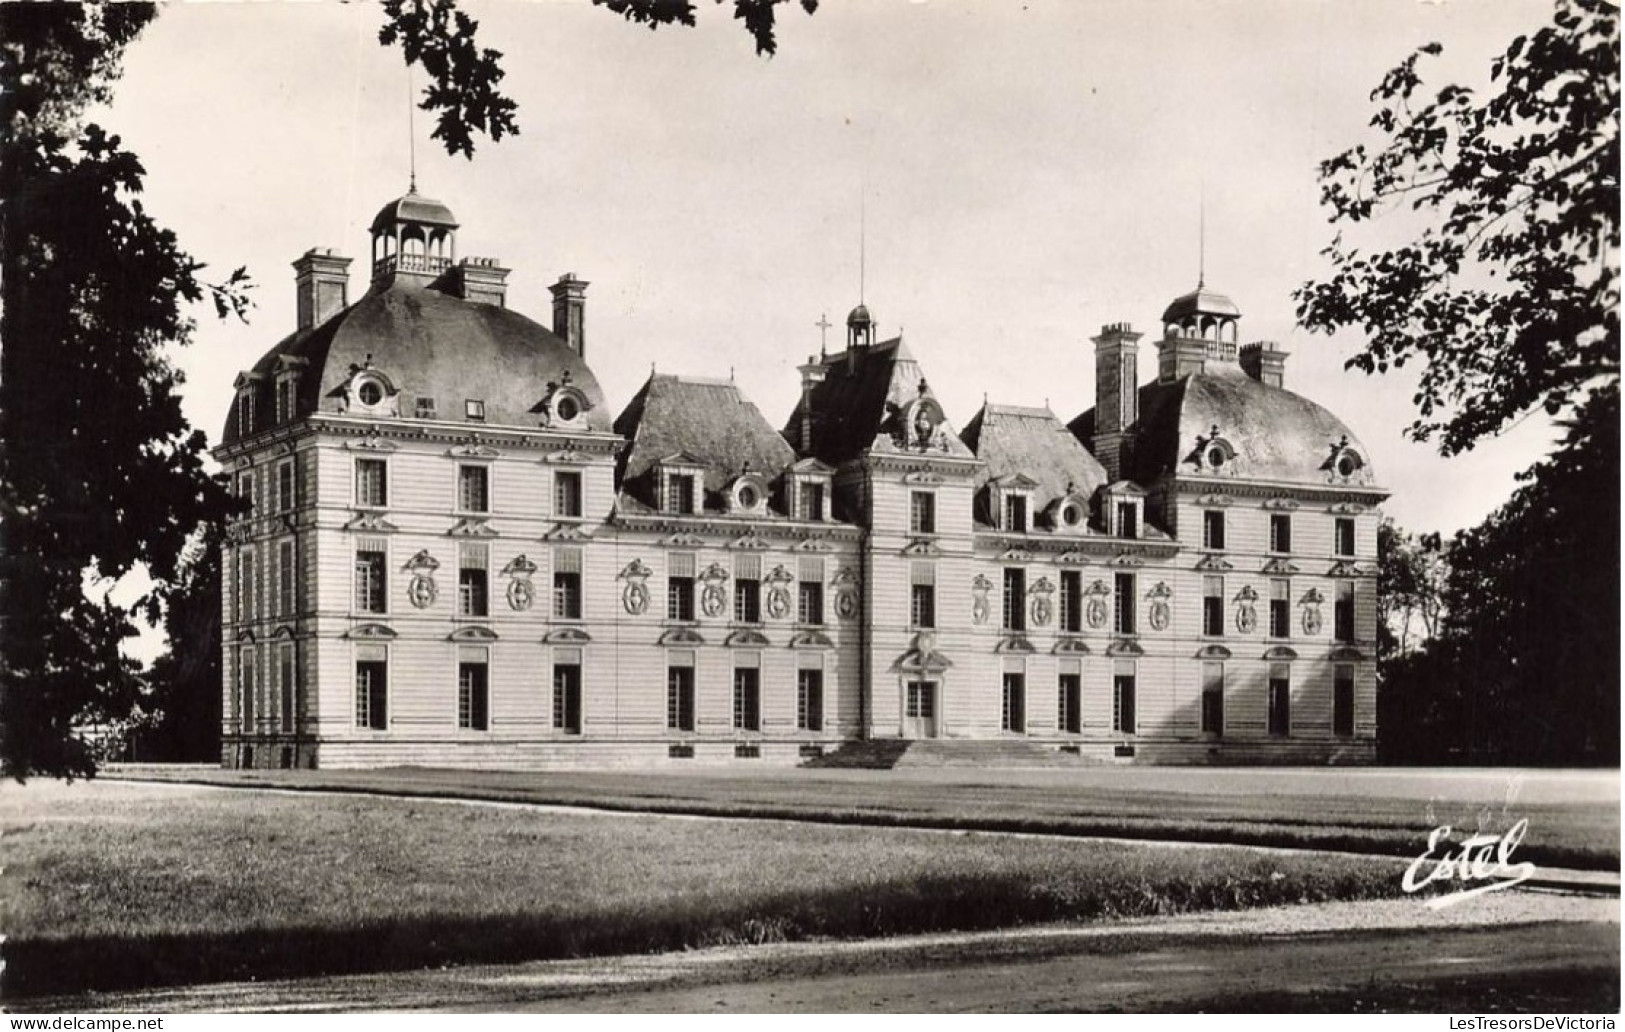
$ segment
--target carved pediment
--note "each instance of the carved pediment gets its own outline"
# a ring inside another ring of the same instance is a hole
[[[1273,510],[1290,511],[1298,509],[1301,505],[1297,501],[1287,498],[1273,498],[1265,500],[1262,504],[1262,508],[1269,510]]]
[[[1374,573],[1374,569],[1358,562],[1347,560],[1341,560],[1332,564],[1328,571],[1327,576],[1345,578],[1368,576]]]
[[[1000,554],[999,560],[1003,562],[1011,562],[1024,563],[1033,561],[1033,553],[1026,549],[1011,547]]]
[[[559,523],[541,535],[542,540],[552,542],[580,542],[590,540],[591,536],[590,532],[578,524],[570,523]]]
[[[591,461],[591,456],[576,449],[569,447],[551,452],[542,457],[541,462],[550,464],[571,465],[585,465]]]
[[[683,548],[687,549],[698,548],[704,546],[704,540],[696,535],[684,532],[677,532],[668,535],[657,542],[660,546],[668,548]]]
[[[1136,554],[1125,552],[1121,552],[1106,561],[1105,565],[1115,567],[1139,567],[1144,566],[1144,559]]]
[[[1286,646],[1274,646],[1266,650],[1262,657],[1265,661],[1285,661],[1298,659],[1300,655],[1293,649]]]
[[[1346,645],[1332,649],[1328,656],[1329,660],[1335,662],[1363,662],[1367,658],[1359,649]]]
[[[1196,504],[1206,507],[1228,507],[1234,504],[1235,500],[1231,495],[1219,493],[1210,493],[1199,496],[1196,500]]]
[[[832,546],[822,538],[810,537],[803,539],[793,547],[793,551],[821,553],[832,551]]]
[[[949,658],[939,651],[914,649],[904,653],[894,664],[894,670],[903,673],[941,673],[951,668],[953,664]]]
[[[1057,557],[1057,563],[1064,565],[1080,566],[1087,565],[1090,560],[1089,556],[1081,551],[1073,550],[1068,550]]]
[[[371,432],[364,436],[348,440],[344,444],[345,449],[387,452],[396,450],[398,446],[393,442],[382,437],[374,427]]]
[[[395,532],[398,528],[378,513],[365,512],[355,514],[342,528],[346,530],[374,533],[386,533]]]
[[[467,460],[471,459],[484,460],[490,460],[500,457],[501,452],[475,438],[464,444],[456,446],[448,450],[447,455],[453,458]]]
[[[679,645],[705,645],[705,640],[699,632],[691,628],[685,627],[667,629],[660,637],[656,644],[664,646]]]
[[[1105,654],[1110,657],[1124,656],[1133,657],[1139,657],[1145,654],[1143,649],[1133,639],[1117,639],[1107,646]]]
[[[1093,654],[1088,646],[1082,639],[1073,637],[1063,637],[1056,642],[1052,650],[1055,655],[1088,655]]]
[[[588,632],[578,627],[567,626],[551,629],[542,639],[543,644],[561,644],[578,645],[590,643],[592,639]]]
[[[1232,658],[1232,652],[1224,646],[1216,644],[1210,644],[1202,647],[1195,653],[1194,658],[1201,660],[1223,660]]]
[[[1234,566],[1220,555],[1214,554],[1204,555],[1194,568],[1201,571],[1224,572],[1233,570]]]
[[[1262,572],[1266,574],[1277,575],[1295,574],[1300,572],[1299,566],[1286,559],[1278,558],[1272,558],[1263,565]]]
[[[945,482],[945,478],[941,474],[924,470],[914,470],[904,475],[902,479],[903,483],[914,485],[939,485]]]
[[[1003,637],[995,647],[994,652],[999,653],[1017,653],[1030,654],[1036,651],[1033,645],[1024,635],[1012,634]]]
[[[488,628],[481,626],[469,626],[457,629],[450,634],[447,640],[454,642],[468,643],[475,642],[484,643],[498,640],[498,635]]]
[[[919,538],[912,541],[902,549],[902,554],[906,556],[936,556],[941,554],[941,548],[931,539]]]
[[[1357,515],[1367,511],[1367,507],[1359,503],[1347,502],[1330,505],[1328,512],[1341,515]]]
[[[749,531],[743,535],[729,542],[726,547],[737,550],[756,551],[769,549],[772,545],[753,531]]]
[[[769,639],[761,632],[751,629],[739,629],[729,634],[722,644],[732,647],[766,647],[770,645]]]
[[[809,630],[796,633],[791,638],[789,644],[791,648],[806,647],[832,647],[834,643],[824,632],[813,630]]]
[[[448,536],[459,537],[476,537],[485,538],[498,536],[498,532],[492,528],[487,520],[482,518],[462,518],[447,531]]]

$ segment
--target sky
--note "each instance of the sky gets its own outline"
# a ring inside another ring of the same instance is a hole
[[[376,41],[382,11],[364,2],[170,3],[128,53],[112,107],[94,114],[146,163],[148,208],[218,277],[243,264],[259,285],[250,325],[221,323],[200,309],[195,344],[179,353],[187,416],[217,441],[237,374],[294,327],[293,260],[315,245],[353,256],[351,297],[363,292],[371,216],[407,188],[414,152],[419,192],[447,203],[459,218],[458,254],[494,257],[510,269],[508,306],[550,324],[549,284],[568,271],[587,281],[587,358],[617,413],[651,372],[734,377],[774,425],[782,424],[800,391],[796,366],[819,350],[822,316],[839,350],[845,316],[862,294],[886,338],[902,332],[957,429],[983,402],[1046,405],[1066,421],[1093,405],[1093,337],[1105,323],[1127,321],[1142,331],[1141,380],[1155,376],[1157,321],[1166,304],[1204,279],[1242,308],[1241,340],[1274,340],[1289,352],[1285,385],[1337,412],[1364,445],[1401,526],[1449,532],[1486,517],[1555,438],[1540,415],[1452,460],[1402,435],[1414,416],[1412,371],[1372,378],[1342,366],[1364,343],[1357,334],[1311,335],[1294,328],[1294,287],[1329,270],[1320,253],[1336,232],[1318,204],[1317,162],[1371,137],[1369,90],[1419,44],[1442,42],[1428,81],[1483,83],[1493,56],[1549,18],[1550,5],[1519,0],[1124,0],[827,0],[814,16],[783,6],[776,57],[759,57],[729,8],[698,0],[698,27],[648,30],[580,0],[464,0],[487,45],[501,50],[522,133],[494,144],[481,138],[473,161],[446,156],[408,100],[424,79]],[[1376,229],[1397,239],[1411,226],[1399,212]]]

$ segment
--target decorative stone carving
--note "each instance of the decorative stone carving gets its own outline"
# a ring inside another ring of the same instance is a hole
[[[536,564],[523,554],[519,554],[500,571],[511,578],[506,591],[506,597],[511,609],[522,612],[530,609],[534,601],[535,591],[531,578],[537,570]]]
[[[1046,577],[1041,577],[1029,588],[1030,602],[1029,608],[1033,626],[1044,627],[1048,626],[1054,616],[1054,603],[1052,597],[1055,589],[1053,582]]]
[[[1244,585],[1236,596],[1237,607],[1236,618],[1236,625],[1239,632],[1245,634],[1250,634],[1256,629],[1257,623],[1256,603],[1259,596],[1251,585]]]
[[[1158,582],[1147,595],[1151,602],[1148,617],[1148,621],[1152,629],[1159,632],[1166,630],[1171,621],[1171,609],[1169,601],[1173,593],[1165,582]]]
[[[618,579],[625,582],[622,594],[623,607],[628,614],[635,616],[642,615],[648,608],[649,596],[646,582],[652,574],[651,569],[639,559],[635,559],[618,574]]]
[[[426,549],[418,551],[402,568],[411,574],[407,588],[408,601],[416,608],[426,609],[436,601],[438,594],[438,588],[433,574],[441,564]]]
[[[990,605],[988,599],[988,594],[993,584],[984,574],[978,574],[973,581],[972,587],[973,593],[973,622],[978,625],[986,625],[990,615]]]

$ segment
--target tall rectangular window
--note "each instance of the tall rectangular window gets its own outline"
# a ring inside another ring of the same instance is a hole
[[[1025,570],[1021,568],[1005,568],[1003,572],[1003,628],[1009,631],[1025,631],[1026,615],[1025,596],[1026,592]]]
[[[1203,575],[1203,634],[1209,636],[1222,636],[1224,632],[1224,584],[1222,575]]]
[[[283,513],[292,511],[296,504],[296,491],[295,468],[293,460],[281,462],[276,468],[276,491],[277,511]]]
[[[360,728],[379,730],[387,730],[387,663],[382,661],[357,661],[356,666],[355,725]]]
[[[1113,733],[1132,734],[1136,733],[1136,716],[1135,712],[1136,696],[1136,674],[1119,670],[1113,676]]]
[[[1136,539],[1138,535],[1138,516],[1137,507],[1133,501],[1118,501],[1116,505],[1116,522],[1119,537],[1127,539]]]
[[[1276,553],[1290,553],[1292,549],[1292,518],[1290,513],[1271,513],[1270,518],[1270,539],[1269,543],[1270,551]]]
[[[1081,572],[1076,570],[1063,570],[1060,574],[1060,589],[1059,614],[1060,628],[1063,632],[1078,633],[1082,631],[1083,613],[1082,580]]]
[[[239,656],[239,680],[241,728],[244,733],[253,733],[256,729],[257,708],[256,703],[258,687],[254,646],[247,646],[242,649]]]
[[[1123,634],[1134,634],[1136,629],[1136,578],[1134,574],[1119,573],[1114,576],[1115,626],[1117,632]]]
[[[1202,664],[1201,728],[1204,733],[1218,735],[1223,733],[1224,725],[1224,678],[1223,663],[1206,662]]]
[[[798,671],[797,696],[797,730],[810,731],[823,731],[823,671],[814,669],[802,669]]]
[[[798,623],[821,626],[824,622],[824,586],[821,582],[803,580],[798,583],[797,617]]]
[[[460,512],[485,513],[490,511],[489,478],[489,469],[482,465],[463,465],[458,467],[458,483],[459,487],[458,502]]]
[[[489,615],[489,546],[482,543],[474,544],[464,543],[459,550],[458,612],[460,616],[482,618]]]
[[[355,559],[355,590],[354,605],[357,612],[382,613],[386,612],[385,567],[385,553],[380,550],[358,550]]]
[[[1351,517],[1336,517],[1334,526],[1335,548],[1335,555],[1339,557],[1352,558],[1355,554],[1355,520]]]
[[[297,680],[296,650],[292,642],[282,642],[277,648],[277,663],[280,729],[284,733],[292,733],[295,728],[296,692]]]
[[[1290,581],[1283,578],[1274,578],[1270,582],[1269,621],[1269,633],[1272,638],[1284,639],[1290,637]]]
[[[582,550],[578,547],[559,547],[554,554],[554,618],[559,619],[581,619],[583,611],[582,580]]]
[[[733,713],[733,726],[735,730],[752,731],[760,731],[760,671],[755,668],[737,668],[734,672]]]
[[[1291,692],[1290,665],[1285,663],[1272,663],[1269,668],[1268,691],[1268,733],[1275,736],[1286,736],[1290,734],[1291,711]]]
[[[1058,730],[1065,733],[1078,734],[1082,732],[1081,707],[1081,675],[1074,673],[1063,673],[1058,676]]]
[[[279,542],[278,549],[278,614],[284,617],[289,617],[295,614],[296,606],[297,570],[295,560],[295,548],[293,540]]]
[[[387,464],[385,460],[364,458],[355,460],[355,504],[359,507],[383,508],[387,506]]]
[[[562,518],[577,518],[583,514],[583,495],[582,474],[578,471],[556,471],[554,481],[555,516]]]
[[[1354,732],[1355,666],[1346,664],[1336,664],[1334,668],[1333,699],[1333,733],[1345,737],[1352,736]]]
[[[806,521],[820,521],[824,519],[825,494],[825,485],[818,483],[801,483],[800,488],[800,518]]]
[[[1334,631],[1336,640],[1345,643],[1352,643],[1355,639],[1355,586],[1352,580],[1340,580],[1336,582],[1334,609]]]
[[[914,628],[935,628],[935,567],[930,563],[917,562],[911,565],[910,621]]]
[[[682,666],[674,665],[668,667],[667,716],[667,728],[671,730],[692,732],[695,726],[694,715],[694,667],[687,665]]]
[[[930,534],[936,532],[935,505],[935,494],[927,491],[913,491],[910,498],[910,529],[913,534]]]
[[[1226,546],[1226,532],[1225,512],[1216,510],[1204,510],[1203,515],[1203,537],[1204,547],[1216,550],[1223,550]]]
[[[458,728],[483,731],[489,729],[489,697],[488,668],[485,663],[471,662],[460,662],[459,667],[458,696]]]
[[[691,553],[673,553],[668,558],[667,609],[667,619],[675,621],[694,621],[695,581],[695,556]]]
[[[760,581],[756,579],[744,579],[736,577],[734,584],[735,588],[734,601],[734,618],[737,623],[757,623],[761,622],[760,607]]]
[[[581,734],[582,687],[581,666],[575,663],[555,663],[553,670],[553,729],[568,734]]]
[[[1005,517],[1004,524],[1007,531],[1014,533],[1024,533],[1028,530],[1027,513],[1027,499],[1025,495],[1012,494],[1005,497],[1004,501]]]
[[[1024,674],[1007,672],[1003,674],[1001,709],[1001,730],[1005,732],[1020,733],[1025,734],[1026,728]]]
[[[255,558],[254,545],[245,545],[239,554],[238,601],[238,617],[241,622],[251,621],[254,615],[255,585],[254,566]]]

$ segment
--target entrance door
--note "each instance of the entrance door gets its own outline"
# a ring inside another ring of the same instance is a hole
[[[906,684],[903,732],[905,738],[934,738],[937,732],[937,683],[930,681],[913,681]]]

